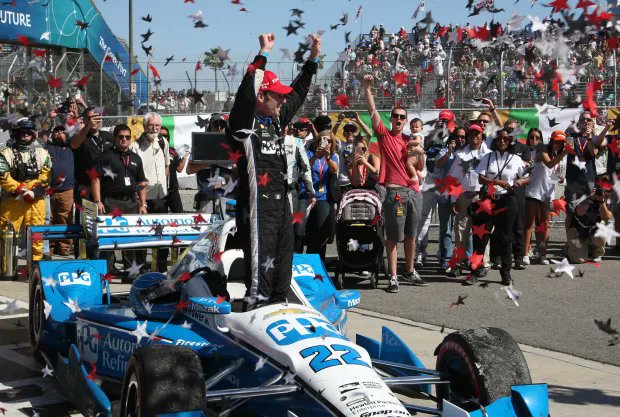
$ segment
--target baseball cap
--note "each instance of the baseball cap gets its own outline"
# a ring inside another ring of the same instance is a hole
[[[468,128],[468,132],[473,131],[477,131],[475,132],[481,133],[483,132],[483,128],[480,125],[476,124],[471,124]]]
[[[556,130],[552,132],[551,137],[552,140],[561,141],[566,141],[566,135],[564,131],[558,130]]]
[[[65,126],[61,125],[56,125],[56,127],[55,125],[51,131],[54,132],[60,131],[64,131],[66,130]]]
[[[440,119],[438,120],[446,120],[450,121],[454,120],[454,115],[452,111],[446,110],[442,110],[439,114],[438,118]]]
[[[285,95],[289,94],[294,90],[291,87],[283,85],[280,81],[277,75],[271,71],[265,70],[263,80],[259,92],[271,91],[280,94]]]

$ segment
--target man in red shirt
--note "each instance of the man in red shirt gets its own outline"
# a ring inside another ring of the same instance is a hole
[[[406,271],[401,277],[404,281],[414,285],[423,286],[429,285],[417,273],[414,269],[415,240],[422,209],[422,196],[411,181],[407,171],[403,150],[406,146],[408,136],[403,133],[403,129],[407,122],[407,111],[399,105],[393,108],[391,114],[391,128],[389,132],[382,122],[376,109],[371,89],[373,78],[370,74],[364,77],[365,82],[367,109],[370,114],[373,130],[378,139],[381,157],[379,181],[386,189],[386,197],[383,203],[383,216],[385,221],[386,235],[386,247],[390,277],[389,292],[398,292],[399,281],[397,273],[397,253],[396,246],[398,242],[405,242],[405,267]]]

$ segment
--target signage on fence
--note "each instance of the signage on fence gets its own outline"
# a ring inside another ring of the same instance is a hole
[[[127,49],[120,43],[91,0],[73,0],[71,1],[48,1],[44,6],[40,3],[23,1],[13,2],[4,2],[0,7],[0,42],[24,43],[26,40],[34,45],[72,48],[77,49],[87,49],[97,62],[103,62],[103,70],[112,78],[118,81],[126,95],[128,91],[129,73],[129,55]],[[142,102],[146,102],[147,87],[145,75],[141,71],[134,75],[137,98]]]

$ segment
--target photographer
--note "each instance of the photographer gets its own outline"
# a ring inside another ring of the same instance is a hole
[[[595,187],[590,195],[579,200],[572,209],[570,217],[567,217],[567,229],[568,259],[570,263],[583,263],[588,260],[589,249],[591,249],[592,257],[592,262],[600,262],[605,252],[605,239],[601,237],[593,237],[597,230],[596,223],[609,221],[613,216],[612,212],[607,207],[605,191],[602,187]]]

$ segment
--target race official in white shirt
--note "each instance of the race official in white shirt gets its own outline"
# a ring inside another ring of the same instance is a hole
[[[517,205],[514,195],[514,190],[527,184],[527,180],[523,179],[525,164],[519,156],[509,153],[510,140],[509,133],[505,130],[500,130],[495,140],[495,150],[489,153],[482,158],[476,169],[481,185],[489,187],[488,197],[472,205],[472,229],[483,227],[488,231],[483,233],[482,229],[474,230],[482,233],[473,233],[473,239],[475,254],[482,255],[489,240],[490,232],[494,228],[498,231],[500,239],[501,264],[500,271],[503,285],[510,285],[512,281],[510,272],[512,264],[512,229],[515,221]],[[471,285],[476,284],[480,269],[485,267],[482,261],[478,267],[464,283]]]

